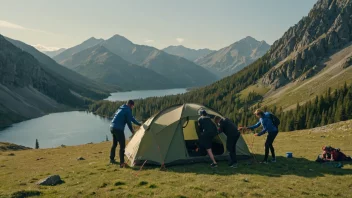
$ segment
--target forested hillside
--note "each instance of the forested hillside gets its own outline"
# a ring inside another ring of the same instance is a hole
[[[344,0],[333,1],[323,0],[319,0],[310,12],[308,16],[303,18],[300,22],[288,30],[281,39],[276,42],[266,55],[259,59],[249,66],[237,73],[208,86],[182,95],[157,98],[153,98],[137,101],[135,112],[138,117],[144,120],[155,113],[171,105],[176,104],[189,102],[200,103],[215,109],[227,117],[233,119],[241,125],[247,125],[256,121],[252,114],[253,106],[258,108],[263,97],[255,92],[251,92],[246,96],[241,97],[240,92],[252,85],[262,82],[267,85],[272,85],[273,90],[278,88],[288,82],[293,82],[301,76],[300,80],[309,83],[309,79],[320,72],[315,64],[320,65],[322,61],[338,51],[345,48],[351,37],[344,39],[347,34],[337,34],[339,39],[339,45],[330,46],[331,42],[324,43],[324,53],[320,53],[320,48],[308,46],[315,46],[316,38],[324,32],[328,35],[335,35],[343,30],[350,31],[349,22],[342,22],[347,20],[348,16],[352,16],[352,10],[347,8],[352,6],[352,1]],[[282,121],[281,130],[288,130],[308,128],[351,118],[350,111],[350,102],[351,96],[350,92],[351,87],[346,85],[341,91],[340,89],[345,82],[343,78],[329,76],[336,81],[334,88],[339,89],[336,91],[331,91],[324,96],[320,96],[312,101],[306,102],[308,98],[302,98],[302,107],[297,104],[297,109],[283,112],[282,108],[274,103],[268,106],[273,112],[279,116]],[[90,110],[98,114],[110,117],[121,103],[99,102],[92,105]],[[298,59],[292,59],[295,61],[290,61],[282,67],[282,60],[291,60],[293,54],[305,48],[305,56],[299,55]],[[344,73],[348,74],[350,61],[347,61],[342,70],[339,70],[339,74]],[[299,27],[304,27],[305,34],[301,34],[295,36],[294,32],[299,30]],[[329,23],[317,24],[319,16],[324,21],[329,21]],[[278,68],[287,68],[291,72],[281,73],[285,71]],[[265,83],[268,78],[272,79],[274,83]],[[301,63],[305,65],[302,71],[298,67]],[[287,78],[289,73],[295,75],[295,78]],[[308,34],[314,40],[306,38]],[[343,24],[347,25],[341,30]],[[315,87],[312,83],[309,87]],[[326,86],[326,92],[330,86]],[[310,72],[307,73],[308,70],[315,70]],[[296,46],[291,48],[288,46]]]
[[[218,108],[222,114],[232,119],[240,126],[247,126],[258,122],[257,118],[252,114],[256,108],[261,108],[274,114],[281,120],[280,129],[282,131],[289,131],[307,129],[347,120],[352,118],[352,85],[348,86],[345,84],[342,89],[332,90],[329,88],[327,92],[319,97],[317,96],[314,100],[310,101],[303,105],[297,104],[296,109],[284,112],[282,111],[281,107],[273,106],[269,108],[260,106],[260,102],[255,106],[251,106],[253,102],[261,99],[261,97],[253,93],[249,94],[247,100],[243,102],[237,98],[230,98],[235,105]],[[161,110],[174,104],[180,104],[186,102],[184,101],[197,103],[202,98],[197,98],[188,94],[184,94],[182,95],[174,96],[171,101],[164,98],[151,98],[137,101],[134,111],[138,118],[144,121],[149,117]],[[111,117],[119,106],[123,104],[123,102],[106,102],[101,101],[90,106],[90,110],[100,115]],[[211,107],[221,105],[221,103],[213,100],[205,100],[208,104],[212,103]],[[189,99],[185,99],[185,97],[189,97]]]
[[[216,109],[226,116],[233,118],[236,112],[244,106],[244,102],[240,100],[239,92],[248,86],[254,83],[269,70],[271,66],[267,62],[267,56],[264,56],[250,66],[230,77],[224,79],[206,87],[202,88],[183,94],[174,96],[158,97],[144,99],[136,101],[136,108],[134,109],[140,119],[146,119],[150,116],[171,105],[184,103],[187,102],[200,103]],[[110,117],[121,103],[121,102],[100,101],[90,106],[90,110],[100,115]],[[260,99],[250,94],[249,99],[250,101]]]

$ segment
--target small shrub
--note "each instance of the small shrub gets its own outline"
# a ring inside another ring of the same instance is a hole
[[[181,195],[177,195],[176,198],[188,198],[185,196]]]
[[[218,194],[221,196],[224,197],[229,197],[229,194],[225,192],[222,192]]]
[[[21,190],[23,191],[18,191],[13,193],[11,196],[11,198],[24,198],[26,197],[37,196],[41,195],[41,192],[40,191],[32,190]]]
[[[142,181],[140,182],[139,182],[138,186],[143,186],[148,184],[148,182],[146,181]]]
[[[158,187],[154,184],[152,184],[148,187],[154,189]]]
[[[126,183],[121,181],[117,181],[117,183],[116,181],[114,185],[117,186],[125,185]]]

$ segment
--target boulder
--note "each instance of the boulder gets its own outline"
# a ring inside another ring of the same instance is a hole
[[[342,68],[345,69],[351,66],[352,64],[352,57],[351,57],[347,58],[347,60],[342,64]]]
[[[52,186],[53,186],[63,183],[63,181],[62,181],[60,176],[58,175],[52,175],[44,179],[39,181],[38,183],[37,181],[37,185]]]
[[[77,159],[78,161],[83,160],[84,160],[86,159],[82,157],[78,157]]]

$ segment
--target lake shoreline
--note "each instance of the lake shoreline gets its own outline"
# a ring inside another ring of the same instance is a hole
[[[80,107],[82,108],[76,108],[67,106],[63,106],[63,107],[58,109],[58,110],[50,112],[47,112],[41,115],[37,116],[29,117],[31,118],[18,117],[17,121],[8,123],[6,124],[0,125],[0,132],[12,126],[15,124],[34,119],[38,118],[54,113],[59,113],[75,111],[86,111],[90,112],[89,110],[89,106],[85,107],[86,108]],[[95,101],[100,101],[109,100],[107,99],[113,95],[111,94],[118,93],[123,93],[140,92],[161,91],[180,90],[185,90],[184,94],[185,93],[195,88],[173,88],[171,89],[163,89],[143,90],[126,90],[118,92],[110,93],[110,95],[106,98],[101,100],[97,100]],[[98,115],[101,116],[101,117],[111,119],[111,118],[107,116],[104,116]],[[161,96],[148,96],[151,97],[163,97]],[[138,100],[140,98],[134,99],[136,98],[131,98],[134,100]],[[120,102],[125,100],[120,100],[122,101],[112,101],[115,102]],[[97,115],[99,114],[96,114],[92,112],[93,114]]]
[[[92,143],[97,143],[111,139],[110,132],[110,124],[111,120],[92,113],[86,110],[75,110],[71,111],[50,113],[41,117],[17,123],[0,131],[0,142],[6,142],[14,144],[21,145],[32,148],[35,147],[36,138],[39,142],[40,148],[54,148],[62,146],[60,145],[71,146]],[[127,138],[129,134],[129,130],[125,130]]]
[[[0,126],[0,142],[7,142],[32,147],[33,149],[35,140],[37,138],[42,145],[40,148],[52,148],[62,145],[60,144],[71,146],[92,142],[97,143],[102,141],[107,138],[111,139],[109,126],[112,118],[111,116],[103,116],[91,111],[90,111],[88,104],[87,106],[75,108],[67,106],[62,106],[54,111],[47,112],[35,117],[21,119],[17,122],[13,122],[10,124]],[[174,95],[181,94],[178,92],[187,92],[187,89],[170,89],[166,90],[151,90],[139,91],[123,92],[123,94],[134,94],[142,98],[153,97],[161,97],[160,94],[167,95]],[[125,131],[126,139],[131,134],[127,128]],[[132,98],[134,96],[126,95],[124,97]],[[150,94],[156,94],[156,96],[150,96]],[[76,136],[79,132],[80,136]]]
[[[121,92],[116,92],[112,93],[111,92],[109,97],[103,100],[103,101],[120,102],[124,102],[131,99],[134,100],[143,99],[151,97],[161,97],[170,95],[174,95],[183,94],[188,92],[188,88],[174,88],[172,89],[165,89],[145,90],[134,90],[126,92],[125,91]]]
[[[8,123],[10,124],[2,125],[0,123],[0,134],[1,132],[1,131],[12,126],[14,124],[20,123],[25,121],[29,121],[30,120],[39,118],[53,113],[59,113],[75,111],[88,111],[88,107],[87,105],[87,109],[81,108],[74,108],[66,106],[66,107],[58,109],[57,111],[47,112],[43,114],[38,116],[34,116],[29,118],[19,117],[18,121],[12,122]]]

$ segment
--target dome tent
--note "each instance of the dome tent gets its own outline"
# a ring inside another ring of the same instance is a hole
[[[209,158],[207,155],[200,156],[192,153],[192,148],[198,139],[198,127],[197,123],[199,116],[199,110],[204,109],[209,114],[215,115],[223,117],[221,114],[207,107],[197,104],[191,104],[187,104],[175,105],[165,109],[147,120],[134,135],[126,147],[125,154],[129,161],[131,166],[141,164],[145,162],[149,164],[164,165],[181,164],[193,162],[203,161]],[[213,151],[216,159],[221,160],[229,158],[226,149],[226,135],[222,133],[216,136],[213,141]],[[237,154],[238,158],[249,158],[250,154],[249,150],[241,135],[237,143]]]

